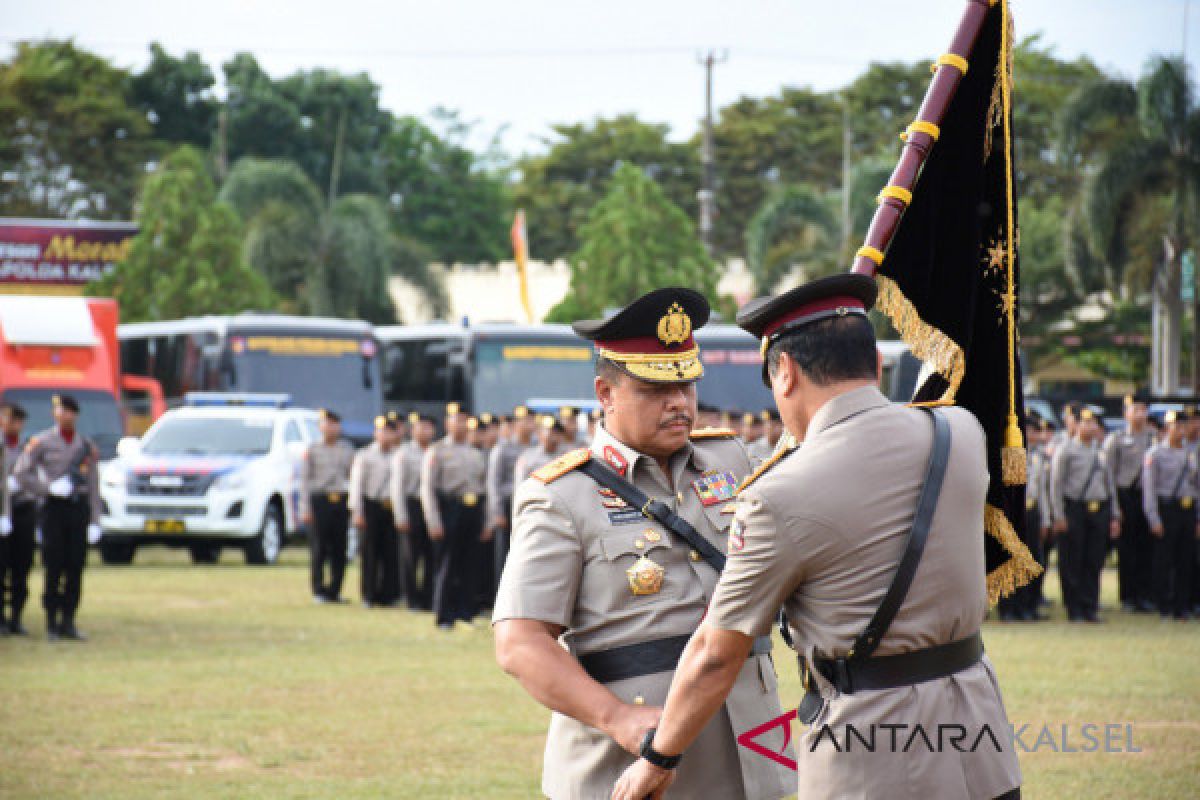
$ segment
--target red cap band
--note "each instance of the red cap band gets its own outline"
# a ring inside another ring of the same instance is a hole
[[[851,296],[842,296],[838,297],[825,298],[795,309],[773,321],[764,329],[763,337],[769,338],[789,324],[801,320],[805,317],[842,308],[850,309],[865,313],[865,306],[862,300]]]

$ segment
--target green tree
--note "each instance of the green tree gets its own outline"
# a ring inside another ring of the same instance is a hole
[[[172,57],[157,42],[150,45],[152,59],[144,70],[133,77],[131,84],[133,101],[146,115],[153,127],[153,135],[157,140],[179,144],[193,144],[201,148],[208,148],[214,131],[219,104],[213,92],[215,82],[213,74],[197,53],[189,51],[181,58]]]
[[[215,189],[201,154],[186,145],[169,154],[147,179],[139,202],[138,231],[127,259],[106,277],[87,286],[90,294],[117,298],[125,321],[171,319],[207,313],[229,313],[250,309],[271,309],[272,296],[264,280],[240,258],[241,232],[236,215],[228,206],[215,200]]]
[[[833,258],[839,250],[837,242],[841,229],[831,205],[830,196],[806,184],[780,187],[768,197],[747,225],[745,240],[747,265],[759,289],[769,292],[798,263],[805,263],[812,278],[830,272],[836,267]]]
[[[443,263],[493,262],[511,256],[508,230],[512,212],[504,176],[489,169],[463,142],[471,128],[455,116],[443,113],[440,118],[448,131],[441,137],[416,117],[402,117],[394,120],[382,146],[386,185],[394,231],[401,236],[424,244]]]
[[[299,313],[357,317],[378,323],[395,322],[395,311],[386,285],[391,274],[401,275],[426,293],[436,312],[445,308],[445,298],[428,269],[428,253],[415,244],[395,236],[390,230],[386,206],[377,197],[361,194],[343,195],[327,208],[309,177],[294,162],[246,157],[235,164],[219,196],[234,208],[248,227],[243,250],[246,261],[257,268],[283,300],[284,307]]]
[[[1134,302],[1140,289],[1130,278],[1138,274],[1134,262],[1139,209],[1153,209],[1158,198],[1171,210],[1159,231],[1147,232],[1159,240],[1158,254],[1167,251],[1167,258],[1159,257],[1151,269],[1153,291],[1165,314],[1170,345],[1165,360],[1171,375],[1167,383],[1177,386],[1183,314],[1180,292],[1182,254],[1198,241],[1197,200],[1200,195],[1200,115],[1186,64],[1177,58],[1154,57],[1136,84],[1109,78],[1098,79],[1077,90],[1062,110],[1062,145],[1069,158],[1094,130],[1115,131],[1089,165],[1090,173],[1084,185],[1080,205],[1083,228],[1078,254],[1096,263],[1091,275],[1102,276],[1113,302]],[[1141,252],[1152,252],[1156,248],[1142,246]]]
[[[718,213],[714,229],[714,243],[719,253],[733,254],[741,252],[751,218],[771,194],[791,185],[806,184],[822,191],[840,185],[842,146],[842,110],[836,97],[806,88],[784,88],[779,95],[760,98],[744,97],[721,109],[713,134],[718,183],[716,196]],[[699,147],[698,137],[693,145]]]
[[[151,127],[144,114],[130,104],[130,75],[100,57],[76,47],[72,41],[19,42],[12,60],[0,65],[0,171],[6,178],[0,182],[0,214],[57,217],[128,218],[131,213],[134,194],[145,165],[157,149],[150,139]]]
[[[547,140],[548,152],[518,161],[520,180],[514,188],[514,205],[526,211],[532,257],[548,260],[566,256],[579,248],[580,230],[593,206],[605,194],[616,171],[624,164],[636,165],[661,186],[667,198],[694,219],[696,207],[695,194],[700,185],[700,164],[694,143],[673,143],[668,140],[669,126],[644,123],[632,115],[623,115],[610,119],[597,119],[592,124],[554,125],[555,139]]]
[[[591,210],[580,230],[581,246],[571,260],[571,285],[567,296],[547,317],[547,321],[568,321],[582,317],[601,316],[606,308],[625,305],[645,292],[664,286],[685,286],[698,290],[716,304],[717,268],[700,243],[691,220],[669,200],[661,187],[637,166],[625,164],[618,167],[605,195]]]

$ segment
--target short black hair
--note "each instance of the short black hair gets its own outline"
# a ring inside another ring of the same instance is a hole
[[[1079,415],[1083,408],[1083,404],[1078,401],[1070,401],[1063,405],[1064,414],[1069,413],[1078,420]]]
[[[23,420],[27,418],[27,413],[22,406],[14,402],[6,402],[3,407],[7,409],[11,417],[16,419]]]
[[[603,379],[611,384],[618,383],[626,374],[619,364],[605,357],[600,356],[596,358],[595,369],[595,376]]]
[[[860,314],[823,319],[783,335],[770,346],[766,354],[767,368],[772,373],[778,369],[780,355],[786,352],[812,383],[822,386],[853,380],[874,380],[877,376],[878,351],[874,331],[868,319]]]

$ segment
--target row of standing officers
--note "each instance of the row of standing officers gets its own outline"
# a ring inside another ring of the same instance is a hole
[[[1126,396],[1123,427],[1106,435],[1100,419],[1091,409],[1070,403],[1063,410],[1064,429],[1054,433],[1045,422],[1032,415],[1029,430],[1026,543],[1044,564],[1048,549],[1057,548],[1062,597],[1070,621],[1099,622],[1099,594],[1101,571],[1110,547],[1117,550],[1118,598],[1125,611],[1158,612],[1163,618],[1188,619],[1200,608],[1200,581],[1195,580],[1199,527],[1195,508],[1200,494],[1200,416],[1187,411],[1168,411],[1159,430],[1149,422],[1145,395]],[[1001,603],[1000,617],[1034,619],[1041,588],[1038,581]]]
[[[507,554],[514,486],[574,444],[577,421],[569,408],[556,417],[538,416],[519,406],[507,417],[468,416],[453,402],[446,409],[444,437],[438,438],[435,419],[415,413],[406,418],[393,413],[377,418],[374,442],[356,452],[342,436],[338,414],[323,409],[320,421],[322,439],[307,450],[302,467],[301,514],[310,531],[312,593],[317,603],[340,602],[346,562],[348,526],[358,529],[362,602],[368,607],[393,607],[404,601],[413,610],[433,610],[438,627],[448,630],[460,622],[470,624],[481,608],[490,605]]]

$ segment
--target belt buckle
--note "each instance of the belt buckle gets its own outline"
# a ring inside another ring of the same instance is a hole
[[[336,504],[342,501],[341,494],[338,492],[329,492],[327,495],[327,501],[332,504]]]
[[[1192,508],[1194,502],[1193,498],[1189,496],[1184,497],[1180,498],[1180,505],[1184,510],[1188,510]]]
[[[1088,502],[1087,507],[1088,512],[1094,514],[1099,512],[1101,507],[1100,501],[1093,500]]]
[[[468,508],[472,508],[476,506],[478,502],[478,497],[475,493],[470,492],[462,494],[461,501],[464,506]]]
[[[1036,506],[1036,501],[1032,499],[1026,499],[1026,510],[1030,511],[1035,510]]]
[[[386,498],[379,501],[381,506],[386,510],[392,510],[392,503],[390,498]]]

